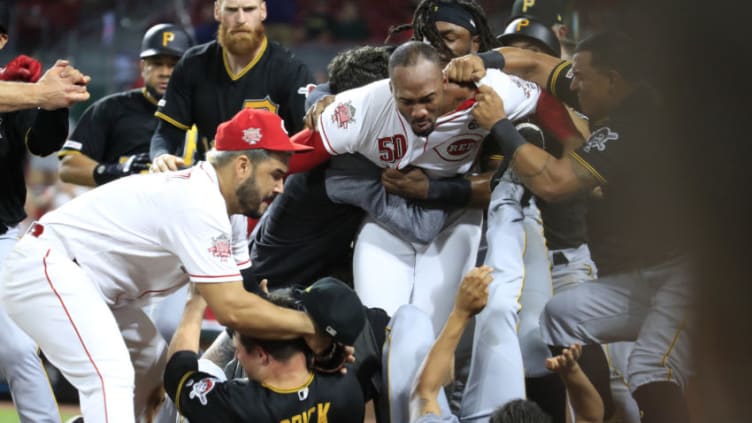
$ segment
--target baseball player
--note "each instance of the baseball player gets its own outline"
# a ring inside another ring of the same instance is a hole
[[[330,341],[316,333],[316,327],[305,313],[278,308],[243,289],[240,270],[249,266],[244,236],[233,235],[230,216],[236,214],[259,217],[281,189],[289,153],[310,148],[291,143],[283,129],[281,118],[268,111],[245,109],[217,129],[216,147],[209,156],[209,160],[183,172],[133,176],[115,181],[81,196],[48,214],[31,227],[5,260],[6,271],[2,286],[2,301],[10,317],[39,344],[47,357],[79,390],[84,418],[89,421],[133,422],[143,408],[145,398],[158,386],[165,360],[165,345],[141,307],[193,281],[213,311],[220,323],[241,332],[273,339],[303,335],[314,352],[322,351]],[[125,204],[117,200],[125,196],[133,200]],[[39,309],[45,309],[45,319],[39,319]]]
[[[489,299],[493,291],[490,287],[492,281],[491,268],[483,266],[471,270],[464,278],[457,293],[454,307],[440,334],[435,340],[430,334],[434,332],[429,319],[425,313],[411,305],[402,306],[390,322],[388,328],[390,336],[384,349],[384,366],[388,371],[390,393],[391,421],[432,422],[488,421],[492,423],[509,422],[550,422],[549,417],[532,402],[520,400],[505,402],[497,401],[498,406],[481,415],[459,418],[451,413],[442,386],[453,378],[452,371],[455,351],[465,330],[470,327],[473,316],[482,313],[506,315],[506,310],[496,308],[495,303]],[[559,374],[566,386],[574,406],[575,423],[603,422],[603,407],[597,392],[587,378],[579,369],[577,363],[581,350],[580,345],[574,345],[569,349],[565,349],[561,355],[549,359],[545,362],[546,367]],[[493,380],[497,383],[504,372],[502,361],[491,359],[500,352],[489,347],[493,342],[476,344],[489,358],[484,364],[485,372],[481,377]],[[499,334],[489,330],[484,336],[490,339]],[[499,394],[498,389],[484,394],[490,398]],[[468,380],[468,386],[475,386],[474,380]]]
[[[19,225],[26,217],[24,206],[26,198],[25,170],[28,152],[44,157],[58,150],[68,134],[68,112],[67,105],[88,98],[86,87],[88,78],[61,60],[40,79],[42,67],[39,62],[27,56],[18,56],[0,71],[0,101],[7,112],[0,113],[0,176],[3,182],[0,192],[0,278],[4,277],[6,271],[2,263],[16,242],[19,234]],[[0,305],[0,330],[3,346],[0,350],[0,377],[8,382],[16,409],[22,422],[60,422],[60,414],[48,379],[38,353],[37,345],[8,317],[4,306]],[[8,41],[9,16],[7,3],[0,4],[0,50]],[[52,84],[55,92],[46,91],[58,97],[53,104],[33,97],[32,91]],[[27,98],[18,105],[13,98],[5,97],[12,92],[4,88],[6,83],[25,93]],[[76,95],[68,95],[63,92],[74,87]],[[68,74],[66,80],[60,75],[64,72]]]
[[[58,155],[61,160],[60,177],[65,182],[88,186],[97,186],[127,175],[149,169],[149,144],[158,122],[154,116],[158,102],[164,94],[175,64],[185,51],[193,44],[189,35],[180,27],[170,24],[159,24],[149,28],[143,36],[140,55],[140,67],[145,87],[110,95],[89,106],[79,120],[78,124]]]
[[[220,23],[216,40],[196,47],[188,51],[175,68],[170,84],[156,114],[160,121],[151,143],[152,171],[174,170],[187,164],[175,155],[183,144],[185,133],[194,123],[198,129],[198,160],[208,148],[218,124],[230,118],[243,107],[268,110],[281,116],[288,131],[295,132],[302,129],[306,88],[314,79],[308,68],[277,43],[269,41],[264,32],[263,22],[267,15],[265,0],[216,0],[214,12],[215,19]]]
[[[567,60],[571,58],[571,53],[574,46],[570,33],[570,29],[564,22],[562,9],[564,2],[557,0],[515,0],[512,6],[508,27],[512,20],[523,19],[531,20],[542,24],[552,31],[553,34],[556,38],[561,50],[557,55]]]
[[[593,36],[577,45],[573,63],[556,61],[537,53],[503,49],[509,68],[520,70],[578,108],[590,118],[592,134],[583,146],[570,146],[572,152],[558,159],[520,139],[516,132],[508,130],[508,121],[497,114],[498,127],[504,131],[502,147],[509,154],[517,154],[512,165],[522,176],[523,182],[536,194],[550,200],[600,188],[599,197],[589,206],[587,223],[593,257],[599,268],[599,278],[579,285],[557,295],[547,304],[540,321],[544,338],[548,345],[562,346],[574,341],[590,344],[623,340],[637,340],[629,358],[627,378],[644,422],[688,421],[688,414],[682,392],[691,373],[689,362],[688,316],[690,312],[689,285],[691,281],[675,226],[676,205],[669,199],[675,176],[661,164],[672,154],[657,128],[662,113],[653,91],[644,81],[632,57],[638,46],[624,36],[613,32]],[[480,60],[468,58],[449,65],[449,75],[482,75]],[[658,159],[644,162],[636,173],[629,158],[647,153]]]
[[[202,316],[207,302],[196,292],[192,292],[185,309],[179,329],[170,344],[169,358],[164,377],[166,391],[184,417],[197,422],[250,421],[264,423],[302,421],[363,422],[366,390],[361,387],[358,374],[350,364],[345,375],[319,373],[311,368],[312,353],[301,339],[269,341],[238,333],[234,337],[237,358],[248,377],[227,382],[199,370],[198,350]],[[294,309],[303,307],[339,341],[352,345],[363,329],[366,319],[363,307],[355,293],[342,282],[332,278],[324,278],[302,291],[288,289],[272,291],[267,298],[279,307]]]

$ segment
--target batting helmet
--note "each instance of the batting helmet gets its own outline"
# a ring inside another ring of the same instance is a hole
[[[545,25],[537,21],[527,18],[521,17],[513,20],[508,24],[504,32],[496,38],[504,45],[509,45],[515,40],[523,39],[537,42],[547,53],[557,57],[561,57],[561,47],[558,39],[553,31]]]
[[[144,58],[157,55],[167,55],[181,57],[185,52],[189,48],[193,45],[193,41],[187,32],[177,25],[169,24],[157,24],[148,29],[143,37],[140,57]]]

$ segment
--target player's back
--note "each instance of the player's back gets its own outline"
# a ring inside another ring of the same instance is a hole
[[[59,240],[66,253],[91,274],[95,275],[94,281],[111,305],[139,301],[148,301],[148,297],[162,294],[178,288],[189,279],[178,255],[183,253],[180,237],[181,231],[207,232],[207,248],[211,247],[212,239],[222,234],[228,234],[227,246],[229,247],[230,224],[224,200],[219,190],[213,166],[203,162],[196,167],[185,171],[160,174],[135,175],[118,180],[88,192],[44,216],[40,221],[55,239]]]

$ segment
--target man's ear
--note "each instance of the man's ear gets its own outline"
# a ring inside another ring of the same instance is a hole
[[[239,178],[244,179],[250,175],[253,170],[252,168],[253,166],[249,158],[246,155],[242,154],[236,158],[235,165],[235,169],[236,173]]]

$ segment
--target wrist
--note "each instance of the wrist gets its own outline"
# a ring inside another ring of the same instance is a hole
[[[119,178],[123,176],[119,166],[115,164],[106,164],[100,163],[94,167],[92,175],[95,182],[98,186],[105,184]]]
[[[511,160],[519,147],[527,143],[526,141],[521,135],[509,119],[503,118],[493,125],[490,130],[490,135],[499,146],[503,155]]]
[[[502,70],[505,65],[505,60],[503,55],[496,50],[492,49],[485,52],[478,53],[478,57],[482,60],[483,64],[486,69],[495,69]]]
[[[464,207],[469,203],[472,192],[472,184],[470,180],[463,177],[456,177],[437,180],[429,180],[427,196],[426,201],[442,201],[443,204],[456,207]]]

